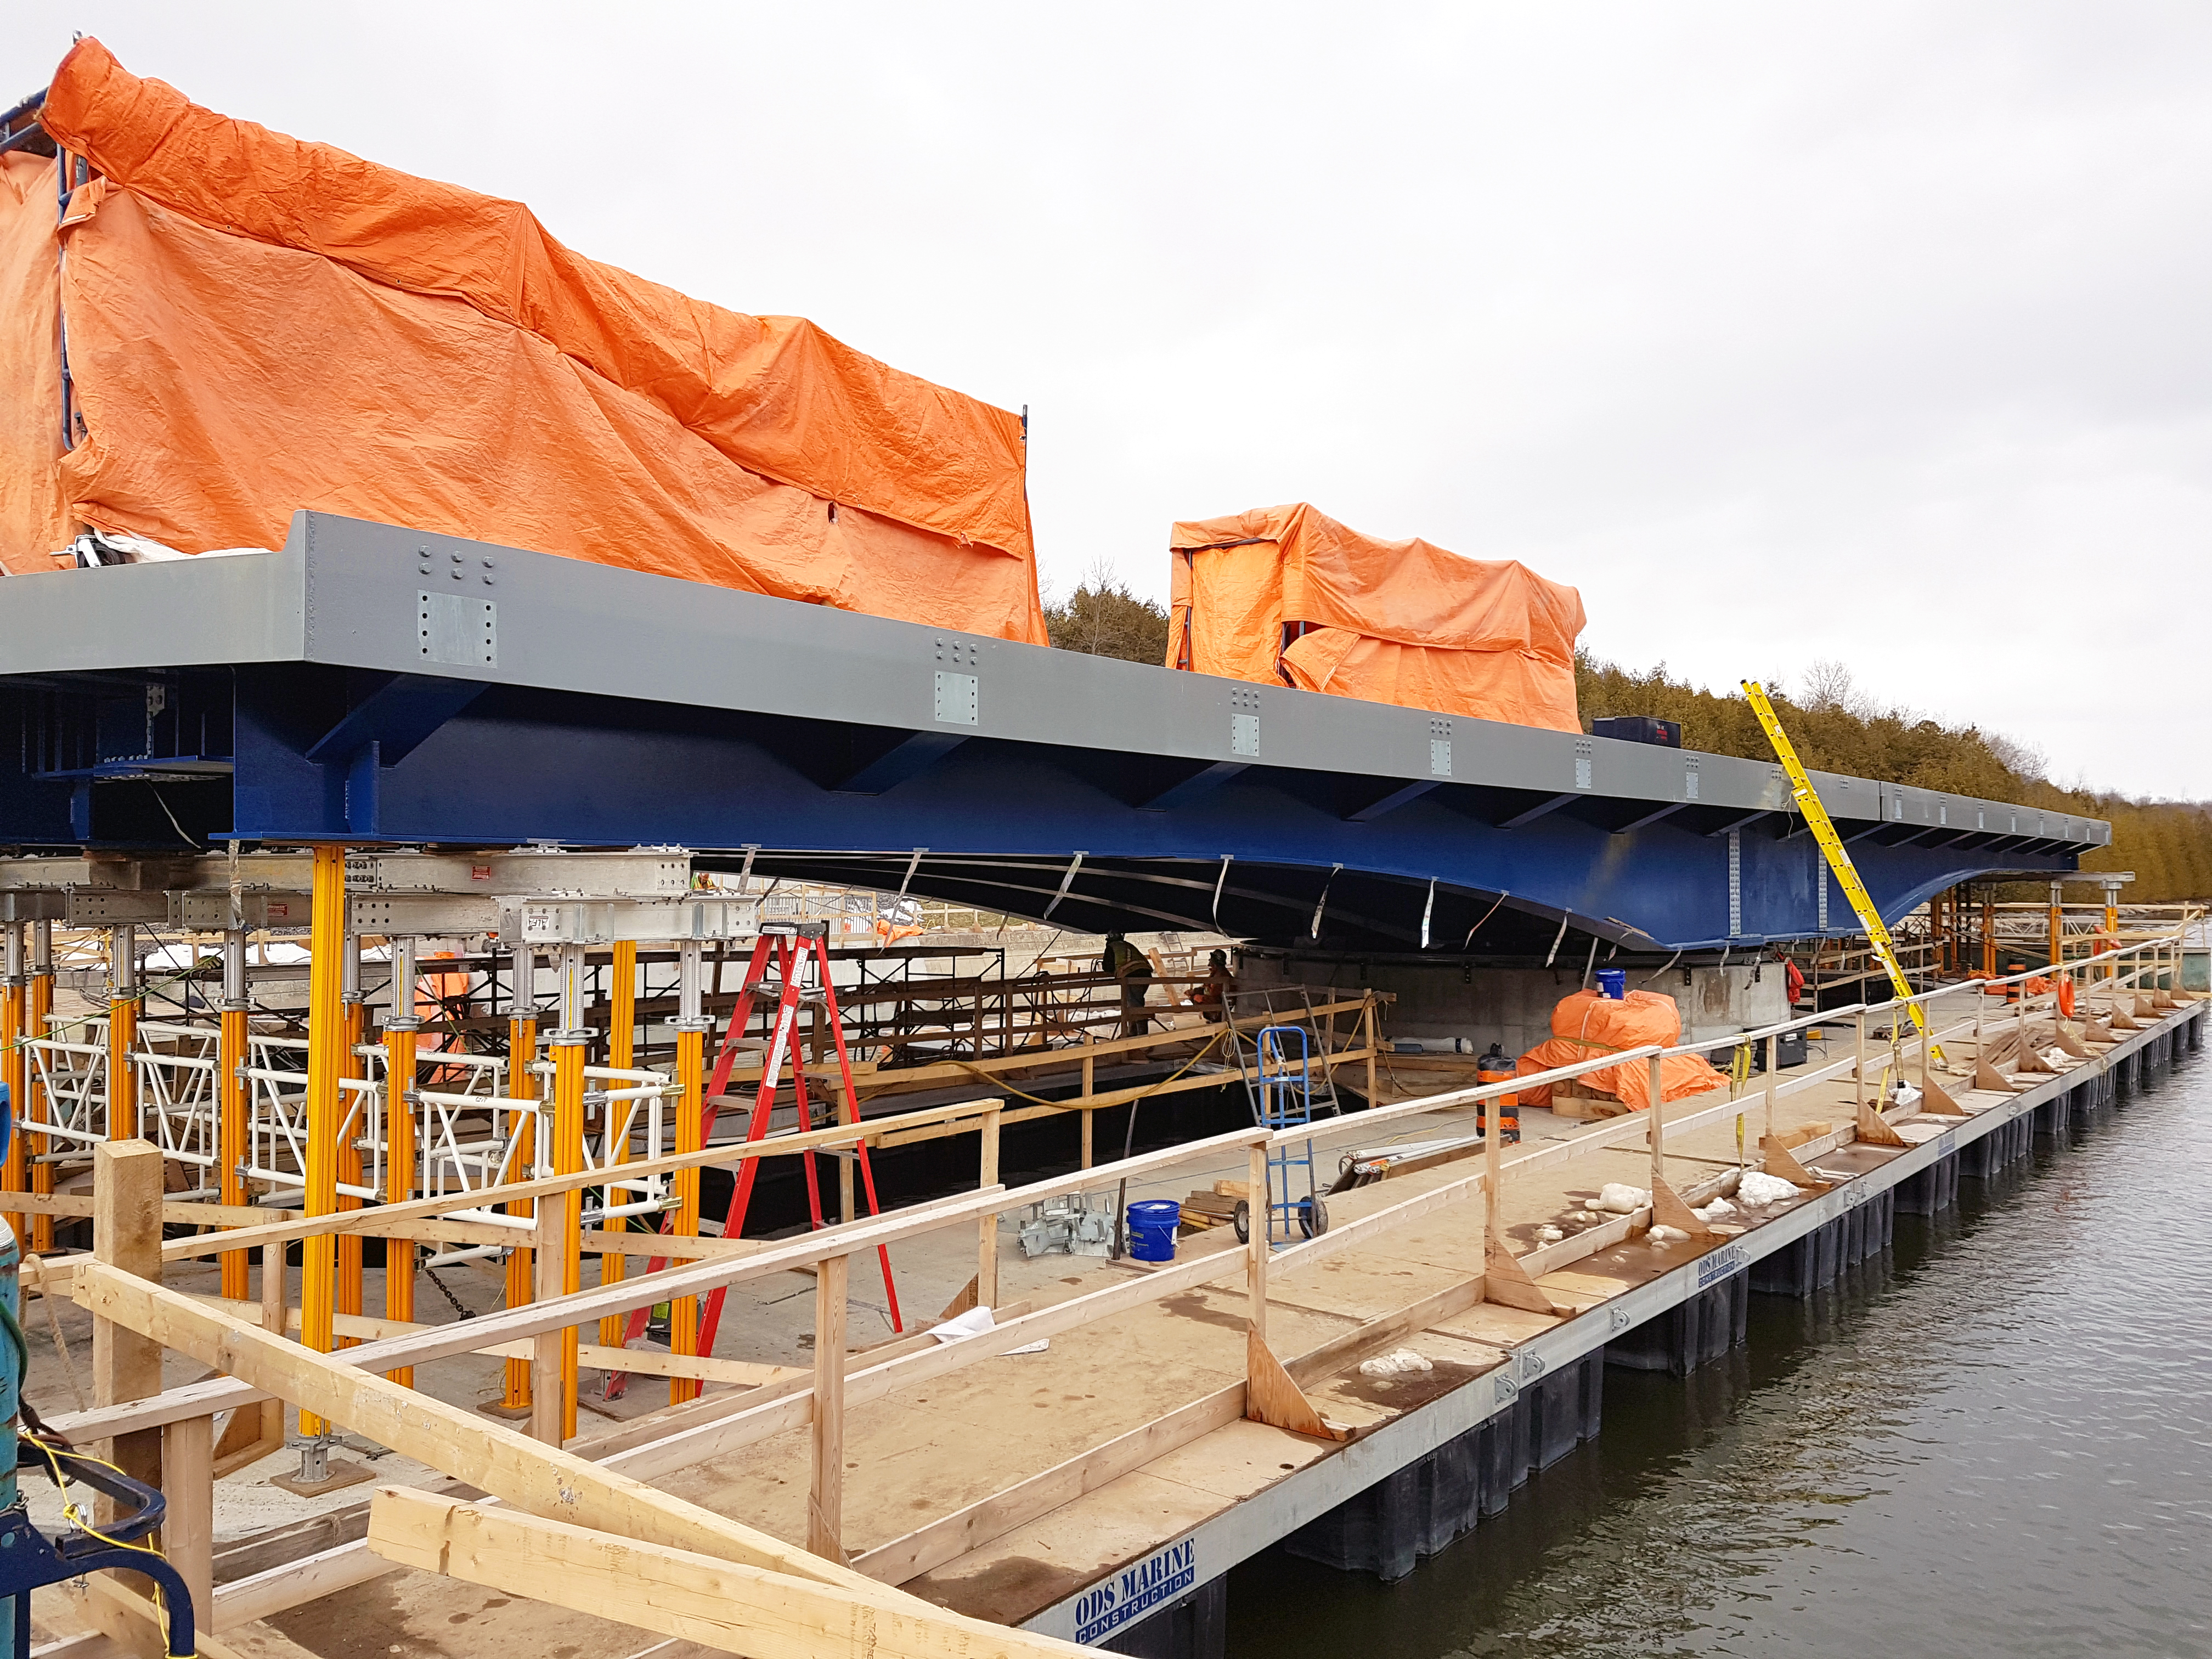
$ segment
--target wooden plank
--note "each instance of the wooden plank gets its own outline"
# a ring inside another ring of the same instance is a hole
[[[860,1555],[852,1564],[859,1570],[885,1583],[903,1583],[1145,1466],[1171,1451],[1243,1418],[1245,1385],[1234,1383]]]
[[[347,1212],[345,1232],[368,1237],[399,1237],[404,1232],[428,1242],[458,1244],[511,1244],[516,1231],[486,1223],[434,1219],[409,1227],[384,1219],[381,1207]],[[160,1207],[162,1224],[260,1229],[306,1221],[306,1212],[252,1206],[228,1206],[215,1203],[164,1201]],[[91,1194],[24,1194],[19,1206],[28,1212],[62,1218],[85,1218],[94,1215],[97,1199]],[[646,1255],[649,1250],[630,1243],[596,1244],[591,1241],[623,1237],[592,1231],[583,1234],[585,1249]],[[675,1254],[713,1254],[722,1240],[697,1241],[711,1247],[706,1250]],[[448,1207],[474,1207],[472,1200]],[[13,1196],[8,1201],[13,1207],[19,1201]]]
[[[395,1570],[393,1565],[370,1553],[365,1540],[356,1540],[220,1587],[215,1593],[218,1630],[261,1620]],[[760,1393],[811,1382],[811,1372],[791,1370],[781,1383],[767,1385],[751,1395],[719,1395],[673,1405],[570,1446],[571,1454],[614,1466],[624,1451],[652,1444],[674,1431],[726,1416],[745,1407]],[[925,1332],[848,1355],[848,1370],[901,1352],[939,1346]],[[1022,1300],[1000,1310],[1011,1318],[1029,1311],[1030,1304]]]
[[[865,1580],[866,1595],[667,1546],[604,1535],[580,1527],[402,1488],[380,1488],[371,1503],[370,1547],[393,1561],[757,1659],[1077,1659],[1097,1650],[955,1613]]]
[[[656,1349],[627,1349],[584,1343],[578,1348],[579,1364],[586,1369],[622,1370],[642,1374],[694,1377],[750,1388],[809,1375],[805,1370],[761,1362],[678,1355]],[[334,1334],[367,1340],[381,1340],[418,1331],[446,1329],[449,1327],[361,1316],[334,1315]],[[471,1351],[485,1357],[527,1358],[532,1350],[530,1340],[517,1340]],[[259,1304],[196,1294],[195,1300],[243,1316]],[[287,1329],[297,1331],[301,1322],[297,1309],[287,1313]]]
[[[842,1563],[846,1559],[842,1544],[845,1405],[844,1394],[848,1300],[848,1257],[834,1255],[820,1263],[815,1297],[815,1357],[807,1546],[814,1554]]]
[[[995,1307],[998,1300],[999,1253],[999,1212],[994,1210],[982,1217],[978,1223],[978,1269],[976,1282],[977,1305]],[[1000,1185],[1000,1113],[993,1111],[986,1115],[982,1122],[979,1169],[979,1187],[986,1188]]]
[[[285,1242],[359,1230],[363,1224],[390,1225],[440,1217],[448,1212],[559,1194],[606,1182],[606,1173],[603,1170],[544,1177],[480,1190],[470,1194],[447,1194],[363,1210],[241,1229],[197,1238],[169,1241],[163,1248],[164,1260],[176,1260],[258,1246],[272,1240]],[[841,1125],[749,1143],[732,1143],[623,1165],[623,1178],[740,1163],[748,1158],[790,1155],[827,1146],[873,1140],[888,1129],[939,1121],[949,1116],[978,1114],[999,1103],[984,1101],[950,1104],[852,1126]],[[526,1229],[516,1229],[498,1242],[514,1243]]]
[[[535,1304],[339,1351],[334,1357],[341,1364],[392,1368],[466,1352],[667,1297],[799,1267],[842,1248],[868,1248],[955,1224],[990,1196],[975,1194],[827,1229],[735,1261],[707,1261],[581,1291],[556,1304]],[[232,1408],[266,1391],[228,1379],[173,1391],[140,1409],[76,1413],[58,1420],[56,1425],[116,1433],[118,1421],[131,1427],[154,1426],[186,1416]],[[74,1299],[88,1305],[81,1288]]]
[[[994,1188],[824,1228],[804,1236],[769,1244],[741,1258],[701,1261],[648,1276],[586,1289],[557,1302],[526,1304],[466,1322],[467,1330],[443,1325],[343,1353],[347,1363],[385,1366],[416,1363],[526,1336],[648,1304],[798,1270],[832,1255],[871,1249],[969,1220],[1100,1185],[1101,1178],[1143,1180],[1157,1170],[1212,1157],[1266,1139],[1267,1131],[1249,1128],[1127,1159],[1103,1171],[1078,1172],[1010,1189]],[[1285,1251],[1280,1260],[1348,1247],[1371,1218]],[[1432,1193],[1409,1202],[1431,1207],[1441,1200]],[[624,1169],[633,1173],[649,1166],[634,1163]]]
[[[118,1643],[100,1630],[90,1630],[37,1645],[31,1649],[31,1659],[128,1659],[134,1650]]]
[[[535,1514],[566,1518],[643,1542],[698,1548],[718,1558],[889,1599],[878,1605],[896,1608],[912,1601],[847,1569],[561,1449],[533,1442],[513,1429],[260,1330],[253,1325],[100,1263],[80,1271],[77,1296],[94,1312],[253,1385],[282,1394],[299,1406]]]
[[[94,1261],[142,1279],[159,1280],[162,1271],[160,1212],[164,1161],[159,1149],[143,1139],[100,1143],[95,1148]],[[95,1317],[91,1344],[94,1405],[104,1407],[145,1399],[162,1393],[162,1344],[134,1328]],[[157,1488],[161,1483],[161,1440],[158,1431],[141,1429],[114,1433],[102,1455],[131,1478]],[[103,1519],[113,1518],[115,1501],[101,1495],[95,1508]]]
[[[1249,1150],[1247,1183],[1247,1255],[1248,1330],[1266,1340],[1267,1320],[1267,1272],[1272,1254],[1272,1218],[1268,1200],[1270,1187],[1267,1149],[1257,1145]]]
[[[229,1632],[394,1571],[394,1565],[373,1553],[363,1540],[354,1540],[217,1587],[214,1592],[212,1626],[217,1632]]]
[[[896,1078],[902,1091],[1036,1069],[1041,1064],[1040,1055],[1031,1049],[1010,1055],[970,1061],[942,1061],[878,1076]],[[1111,1060],[1121,1055],[1216,1038],[1223,1028],[1210,1024],[1165,1032],[1104,1040],[1084,1046],[1091,1060]],[[1309,1012],[1316,1017],[1365,1008],[1370,999],[1364,997],[1318,1006]],[[1251,1016],[1235,1022],[1239,1030],[1255,1030],[1269,1023],[1271,1016]],[[1074,1048],[1049,1052],[1054,1060],[1077,1058]],[[1097,1105],[1109,1097],[1097,1096],[1091,1103]]]
[[[218,1378],[171,1389],[146,1401],[52,1418],[48,1425],[79,1442],[136,1429],[154,1428],[194,1415],[204,1415],[259,1401],[283,1406],[263,1391],[232,1378]],[[656,1441],[681,1428],[696,1426],[757,1406],[762,1400],[807,1386],[811,1372],[789,1368],[765,1368],[780,1371],[780,1377],[743,1395],[720,1395],[651,1413],[606,1434],[597,1436],[573,1449],[599,1459]],[[877,1364],[898,1353],[939,1346],[925,1332],[860,1352],[852,1357],[852,1368]],[[1000,1310],[1009,1319],[1029,1312],[1030,1304],[1024,1299]],[[333,1356],[346,1364],[367,1351],[355,1348]],[[641,1351],[622,1350],[623,1363],[628,1366]],[[725,1361],[719,1363],[742,1367],[752,1362]]]
[[[76,1606],[111,1638],[142,1659],[158,1659],[166,1650],[166,1618],[155,1602],[104,1573],[82,1579],[83,1592]],[[198,1641],[197,1659],[242,1659],[237,1649],[211,1635]]]
[[[1365,1322],[1286,1364],[1290,1376],[1303,1386],[1311,1386],[1414,1333],[1479,1304],[1484,1300],[1484,1275],[1478,1274],[1401,1309]]]
[[[181,1420],[161,1431],[165,1518],[160,1531],[160,1548],[184,1579],[197,1609],[212,1606],[214,1520],[213,1420],[209,1416]]]

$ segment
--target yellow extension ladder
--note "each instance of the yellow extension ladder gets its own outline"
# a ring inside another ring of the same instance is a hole
[[[1900,999],[1916,994],[1899,961],[1891,936],[1859,877],[1847,852],[1761,684],[1747,679],[1741,684],[1751,707],[1790,780],[1793,797]],[[1906,1003],[1916,1029],[1924,1036],[1928,1029],[1923,1009],[1917,1002]],[[1931,1055],[1940,1057],[1942,1050],[1930,1048]]]

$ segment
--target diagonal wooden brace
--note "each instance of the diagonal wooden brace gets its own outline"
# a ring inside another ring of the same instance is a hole
[[[1255,1331],[1248,1331],[1248,1370],[1245,1405],[1246,1419],[1313,1437],[1333,1441],[1348,1440],[1351,1431],[1324,1420],[1297,1382],[1289,1376],[1264,1339]]]
[[[1486,1251],[1482,1297],[1486,1302],[1562,1318],[1571,1310],[1558,1307],[1528,1274],[1511,1252],[1502,1243],[1492,1239]]]

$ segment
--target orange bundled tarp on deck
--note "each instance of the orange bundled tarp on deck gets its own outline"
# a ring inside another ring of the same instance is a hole
[[[281,544],[295,509],[319,508],[802,600],[1042,643],[1018,416],[870,359],[801,319],[732,313],[574,253],[548,235],[524,206],[409,175],[199,108],[165,83],[130,76],[96,41],[84,40],[62,63],[40,123],[98,173],[55,229],[54,162],[9,155],[0,201],[0,377],[11,410],[53,413],[27,456],[46,482],[14,476],[0,501],[0,555],[12,569],[46,568],[79,522],[184,551]],[[74,450],[63,453],[52,354],[38,343],[56,331],[50,276],[59,235],[59,300],[82,427]]]
[[[1526,1076],[1596,1058],[1604,1054],[1677,1042],[1680,1036],[1680,1009],[1672,998],[1655,992],[1629,991],[1622,1000],[1608,999],[1593,989],[1569,994],[1556,1006],[1551,1022],[1553,1036],[1518,1058],[1518,1074]],[[1650,1104],[1649,1060],[1639,1060],[1583,1073],[1576,1083],[1592,1092],[1612,1096],[1631,1109],[1645,1109]],[[1661,1060],[1662,1098],[1669,1102],[1725,1085],[1726,1078],[1699,1055],[1676,1055]],[[1550,1085],[1539,1085],[1519,1092],[1521,1101],[1531,1106],[1548,1105],[1553,1093]]]
[[[1301,503],[1174,526],[1169,666],[1504,722],[1579,732],[1572,653],[1585,617],[1576,589],[1540,577],[1516,562],[1471,561],[1418,539],[1393,543],[1364,537]]]

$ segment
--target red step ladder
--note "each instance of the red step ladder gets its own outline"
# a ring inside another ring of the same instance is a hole
[[[810,994],[801,988],[802,969],[811,962],[817,970],[825,1020],[833,1038],[845,1099],[854,1102],[856,1121],[859,1113],[849,1057],[834,988],[824,923],[804,923],[790,933],[763,933],[755,944],[739,994],[727,1023],[711,1079],[705,1091],[699,1145],[708,1145],[757,993],[768,981],[771,956],[779,988],[775,1014],[745,1139],[748,1145],[766,1138],[785,1060],[796,1055],[798,1012]],[[743,1159],[723,1220],[722,1237],[740,1237],[761,1158]],[[716,1287],[705,1300],[694,1352],[711,1355],[727,1287]],[[817,1230],[825,1225],[815,1152],[801,1153],[811,1224]],[[815,1127],[803,1060],[791,1067],[799,1131]],[[893,1329],[902,1333],[903,1327],[887,1246],[877,1249]],[[880,1213],[866,1145],[861,1141],[855,1148],[868,1215]],[[650,1309],[633,1310],[623,1340],[625,1346],[645,1334]],[[616,1400],[626,1391],[628,1373],[610,1372],[603,1397]],[[662,1271],[669,1259],[653,1257],[647,1273]],[[666,1231],[671,1220],[664,1214],[660,1231]]]

